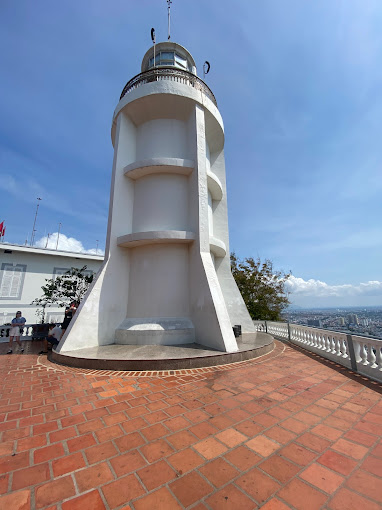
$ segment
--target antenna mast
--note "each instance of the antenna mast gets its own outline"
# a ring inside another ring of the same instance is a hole
[[[172,0],[167,0],[168,8],[168,40],[170,40],[170,12]]]
[[[35,236],[35,232],[36,232],[35,228],[38,212],[39,207],[39,203],[42,199],[38,197],[37,200],[38,201],[37,204],[34,221],[32,231],[30,242],[30,246],[33,246]]]

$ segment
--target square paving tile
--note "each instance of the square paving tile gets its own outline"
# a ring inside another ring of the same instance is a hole
[[[207,459],[212,459],[222,454],[227,451],[227,448],[221,443],[212,437],[211,437],[197,443],[192,447],[196,450]]]
[[[279,444],[263,435],[259,435],[254,438],[247,442],[246,441],[246,446],[264,457],[268,457],[273,453],[280,448]]]

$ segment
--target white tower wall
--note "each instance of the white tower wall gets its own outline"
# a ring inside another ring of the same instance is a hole
[[[121,99],[114,113],[112,132],[114,157],[105,263],[78,311],[59,347],[61,352],[105,344],[178,344],[196,342],[215,349],[231,352],[238,349],[231,327],[240,323],[244,332],[254,332],[254,327],[230,271],[226,185],[225,179],[223,122],[215,105],[203,91],[180,79],[151,80],[132,89]]]

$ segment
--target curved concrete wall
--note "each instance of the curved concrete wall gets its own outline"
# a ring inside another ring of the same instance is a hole
[[[133,214],[133,226],[133,232],[161,230],[189,230],[188,211],[188,177],[181,175],[160,174],[156,175],[149,175],[136,180],[135,185],[134,207]]]
[[[229,352],[238,350],[231,326],[240,323],[245,331],[254,331],[254,327],[230,271],[226,186],[225,182],[223,121],[215,105],[200,91],[189,85],[172,81],[159,81],[142,85],[125,95],[116,108],[113,121],[112,138],[115,147],[106,254],[106,261],[101,272],[59,346],[61,352],[110,343],[145,343],[171,344],[195,341],[212,348]],[[188,160],[191,164],[187,174],[174,172],[165,167],[149,174],[139,170],[139,164],[147,165],[147,161],[159,161],[162,157],[176,164],[176,160]],[[134,169],[134,175],[125,174],[126,167]],[[137,233],[137,242],[130,242]],[[148,233],[142,241],[142,233]]]
[[[189,155],[187,139],[187,127],[185,122],[175,119],[156,119],[145,122],[137,127],[137,142],[136,157],[138,161],[158,157],[165,157],[182,158],[187,159]]]
[[[189,266],[188,245],[149,245],[131,249],[129,297],[127,311],[127,317],[131,318],[150,317],[189,317],[189,295],[188,290]]]

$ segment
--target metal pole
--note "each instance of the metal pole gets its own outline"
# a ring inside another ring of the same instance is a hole
[[[170,10],[171,6],[170,8],[172,2],[171,0],[167,0],[168,8],[168,40],[170,40]]]
[[[98,246],[99,240],[96,240],[96,244],[97,242],[96,247],[96,256],[98,253]]]
[[[61,226],[62,225],[60,221],[59,225],[57,238],[56,247],[56,251],[58,248],[59,239]]]
[[[47,234],[47,239],[46,243],[45,248],[47,248],[50,235],[50,233]]]
[[[33,246],[34,238],[35,228],[37,216],[38,215],[39,201],[43,200],[42,199],[38,197],[37,200],[38,200],[36,210],[33,226],[31,236],[30,245]]]

